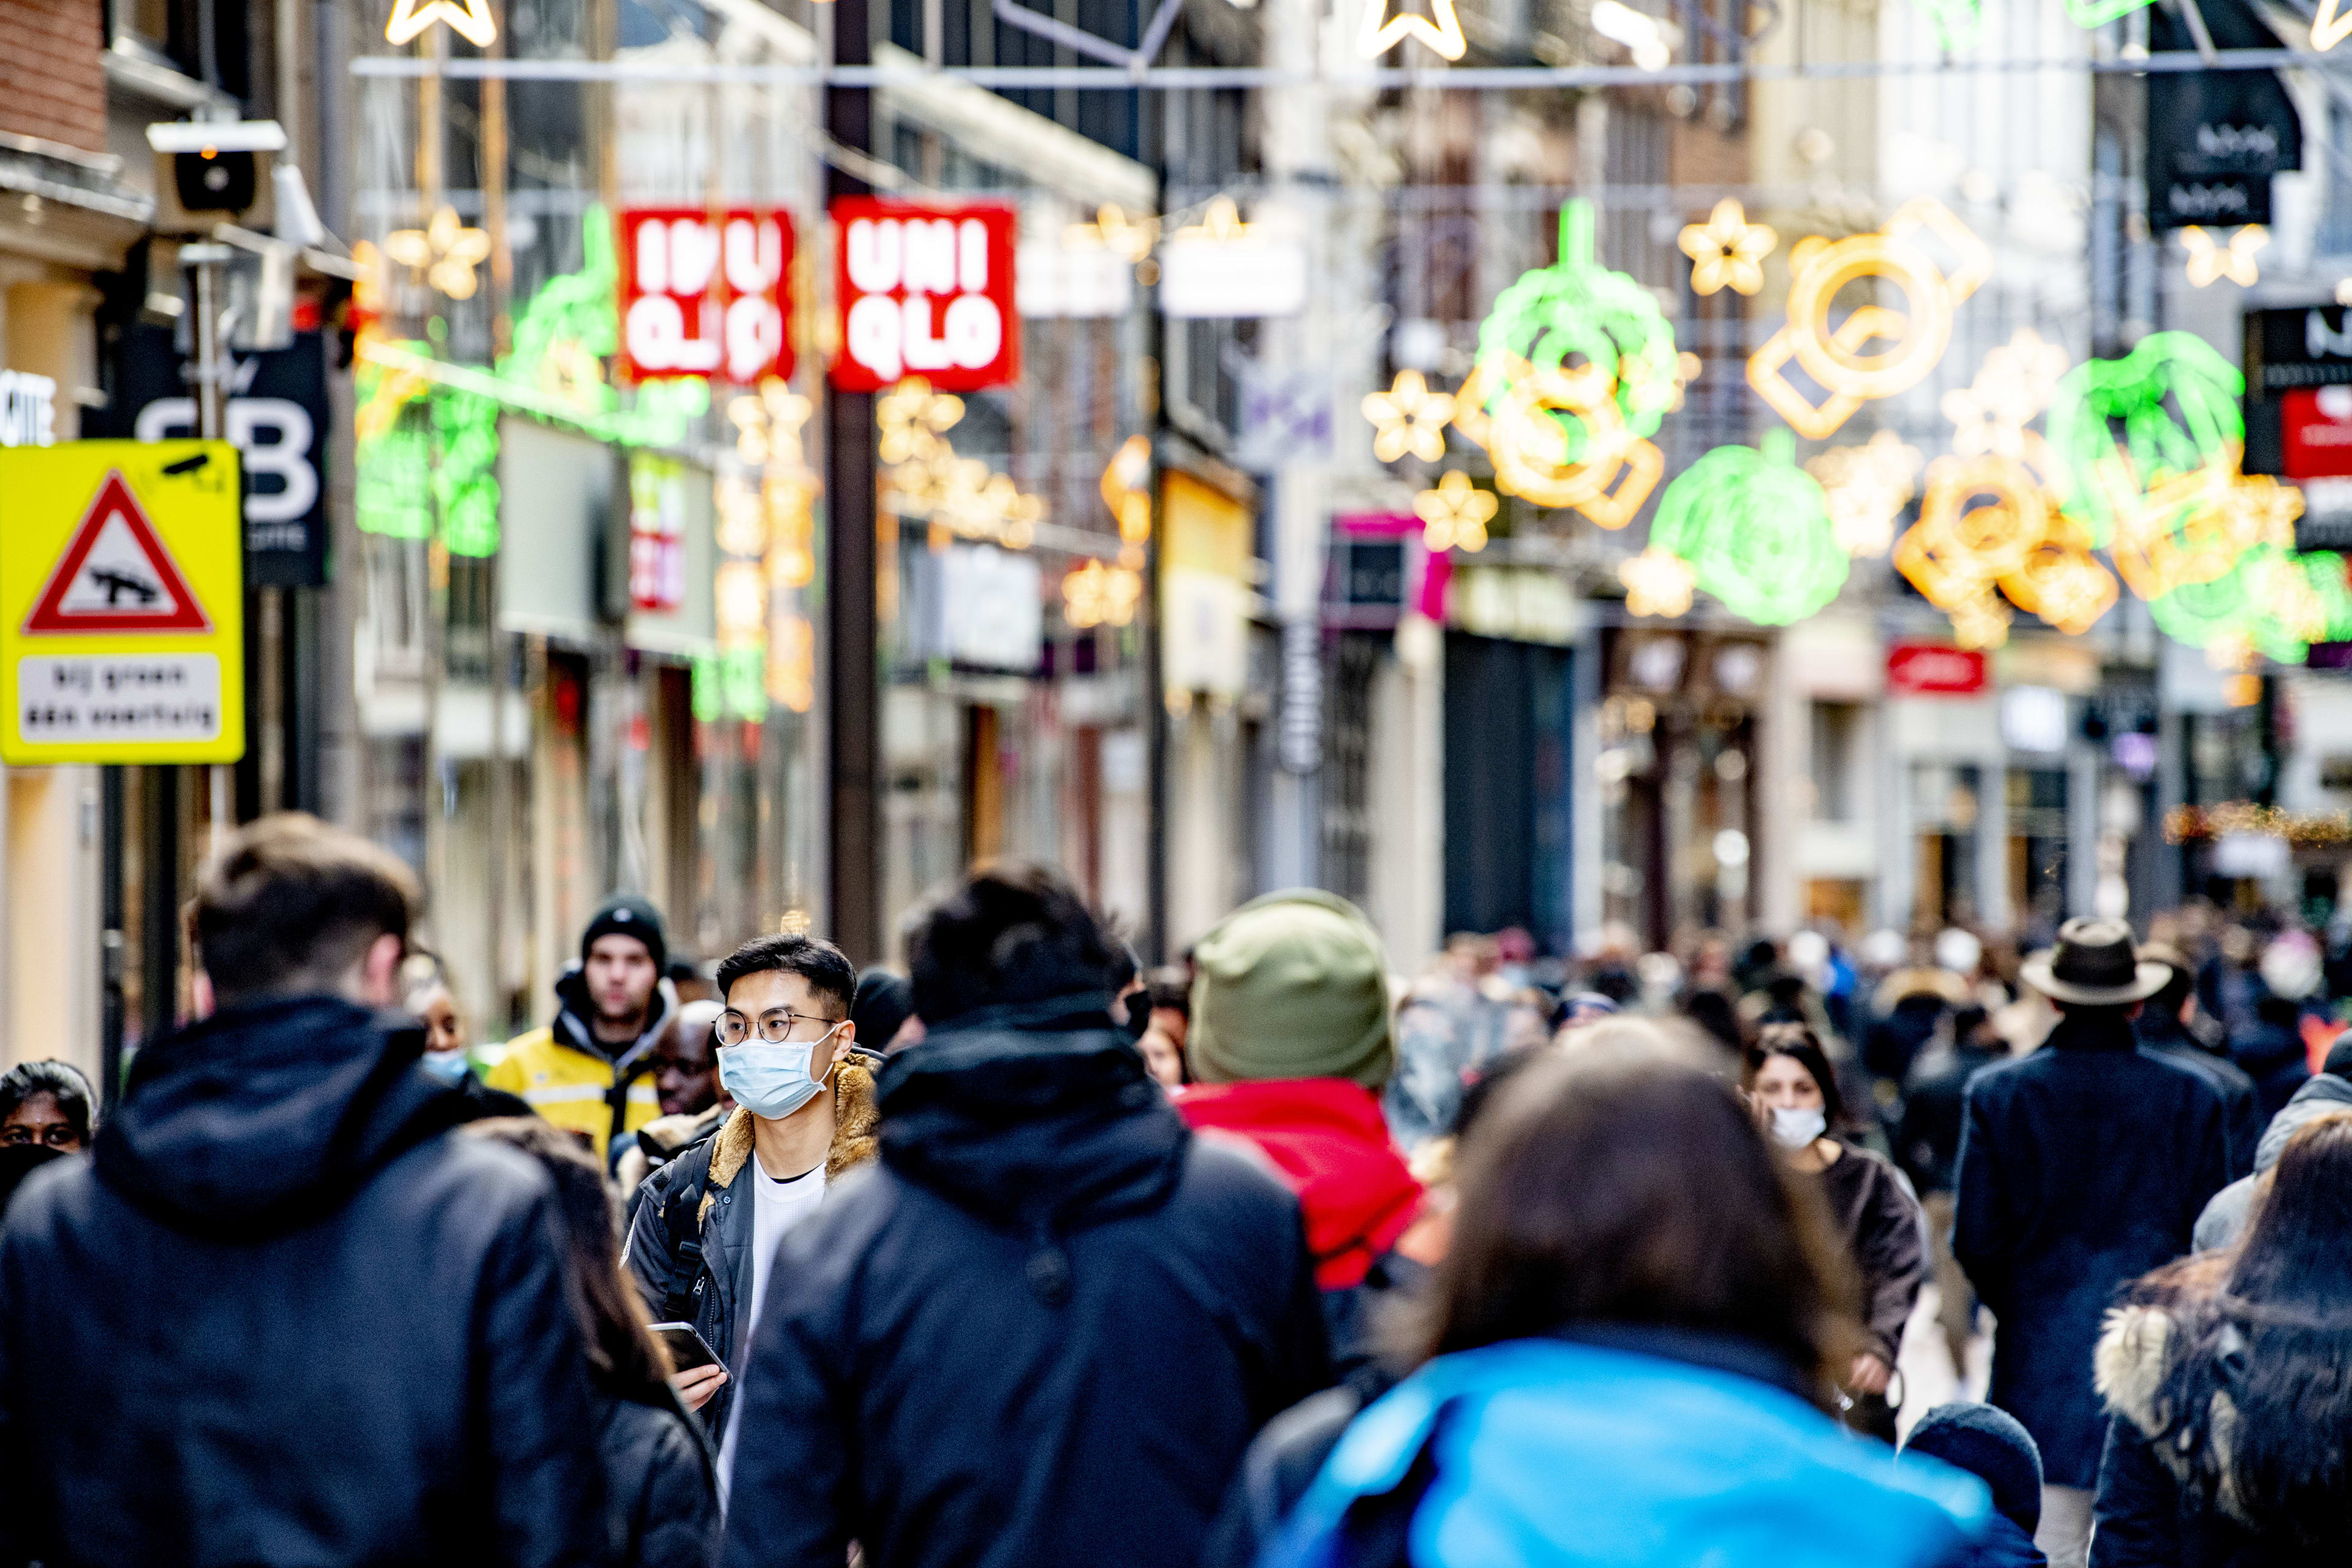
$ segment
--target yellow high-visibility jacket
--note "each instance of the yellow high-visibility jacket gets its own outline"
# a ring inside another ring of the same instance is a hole
[[[562,1005],[553,1024],[515,1037],[483,1079],[488,1087],[520,1096],[541,1117],[555,1126],[586,1134],[599,1161],[604,1161],[612,1137],[632,1133],[662,1114],[653,1078],[653,1046],[674,1008],[667,981],[657,993],[645,1031],[629,1049],[614,1058],[597,1047],[584,1020],[589,1008],[577,974],[567,974],[557,987]]]

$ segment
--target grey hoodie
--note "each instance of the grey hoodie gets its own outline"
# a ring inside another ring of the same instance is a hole
[[[2192,1245],[2200,1252],[2230,1246],[2242,1236],[2251,1218],[2259,1181],[2275,1165],[2290,1138],[2305,1124],[2328,1112],[2352,1109],[2352,1081],[2323,1072],[2307,1080],[2270,1121],[2257,1146],[2253,1173],[2223,1188],[2210,1200],[2193,1229]]]

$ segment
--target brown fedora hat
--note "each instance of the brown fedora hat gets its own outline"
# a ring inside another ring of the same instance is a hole
[[[2139,962],[2129,926],[2116,920],[2076,918],[2063,925],[2053,952],[2027,960],[2021,967],[2021,977],[2032,987],[2057,1001],[2084,1005],[2126,1005],[2156,994],[2169,979],[2171,966],[2164,962]]]

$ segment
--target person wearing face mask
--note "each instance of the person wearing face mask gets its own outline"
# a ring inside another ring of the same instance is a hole
[[[1832,1224],[1860,1279],[1862,1316],[1872,1344],[1853,1361],[1843,1391],[1848,1426],[1893,1442],[1895,1407],[1887,1396],[1904,1331],[1926,1275],[1924,1231],[1916,1202],[1890,1162],[1833,1135],[1843,1113],[1836,1079],[1812,1030],[1800,1022],[1764,1025],[1746,1058],[1744,1083],[1755,1118],[1795,1170],[1818,1181]]]
[[[404,963],[403,1008],[424,1022],[425,1040],[418,1068],[436,1080],[459,1089],[471,1102],[474,1119],[534,1115],[532,1109],[521,1097],[489,1088],[483,1082],[471,1052],[465,1022],[457,1009],[438,959],[427,952],[417,952]]]
[[[719,1079],[737,1107],[717,1131],[646,1176],[635,1199],[626,1262],[648,1309],[659,1321],[690,1321],[724,1364],[688,1369],[676,1380],[680,1395],[719,1438],[718,1475],[722,1507],[732,1468],[740,1403],[728,1385],[743,1363],[783,1235],[819,1205],[830,1183],[876,1154],[878,1119],[873,1078],[852,1056],[857,1027],[849,1016],[858,975],[839,948],[819,938],[772,934],[746,942],[719,966],[717,983],[725,1005],[715,1026]]]

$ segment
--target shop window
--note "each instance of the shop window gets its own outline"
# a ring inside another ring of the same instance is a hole
[[[2007,776],[2008,859],[2007,877],[2011,908],[2026,924],[2054,926],[2066,913],[2069,848],[2068,838],[2068,774],[2062,769],[2011,769]]]
[[[234,98],[245,99],[250,89],[247,7],[216,0],[109,0],[109,26],[116,47],[168,66],[185,77],[215,85]]]
[[[1811,705],[1811,776],[1814,790],[1813,818],[1823,823],[1844,824],[1859,819],[1857,773],[1860,758],[1860,737],[1863,721],[1860,705],[1849,702],[1816,701]]]

